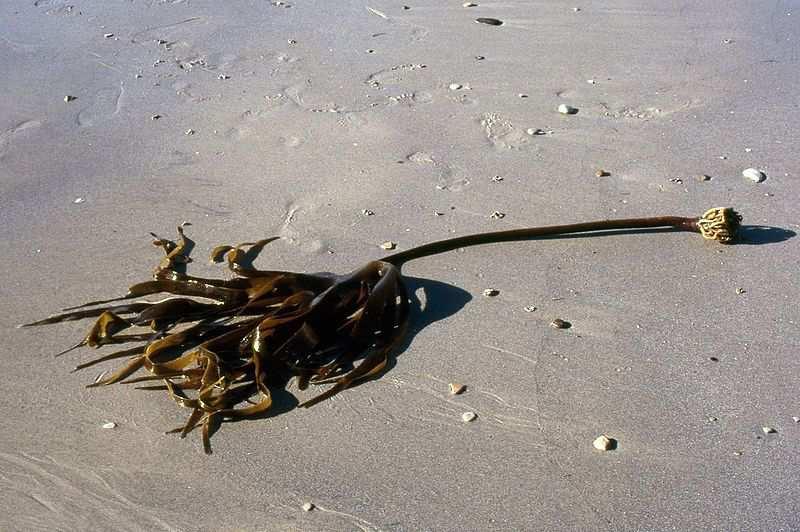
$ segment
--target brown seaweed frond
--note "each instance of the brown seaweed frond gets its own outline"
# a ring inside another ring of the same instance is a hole
[[[185,424],[175,431],[183,437],[197,427],[201,427],[205,452],[210,453],[210,436],[223,421],[266,416],[272,404],[272,389],[286,386],[293,376],[302,391],[312,384],[328,388],[299,405],[307,408],[383,370],[391,350],[403,336],[410,307],[398,266],[376,260],[347,275],[309,274],[254,269],[250,264],[254,254],[274,239],[214,248],[211,259],[215,262],[226,261],[233,278],[211,279],[188,276],[181,270],[189,261],[187,240],[180,226],[178,242],[156,237],[155,244],[166,252],[149,281],[136,284],[121,298],[90,302],[26,326],[97,317],[85,338],[71,349],[82,346],[98,348],[105,345],[139,342],[138,346],[111,353],[78,365],[76,371],[112,359],[128,357],[125,363],[112,374],[89,387],[160,380],[164,386],[148,387],[165,390],[179,405],[192,410]],[[114,302],[160,294],[170,294],[167,299],[110,305]]]

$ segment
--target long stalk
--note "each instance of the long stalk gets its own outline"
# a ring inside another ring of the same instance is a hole
[[[552,236],[614,230],[653,228],[673,228],[680,231],[699,232],[706,238],[728,243],[732,241],[742,218],[730,208],[715,208],[708,211],[700,218],[668,216],[607,220],[561,225],[536,227],[467,235],[434,242],[390,255],[380,260],[399,267],[408,261],[466,247],[484,244],[543,238]]]

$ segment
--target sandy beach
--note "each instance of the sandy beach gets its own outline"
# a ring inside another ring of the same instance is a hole
[[[800,187],[800,1],[667,2],[651,0],[575,2],[423,0],[406,4],[386,1],[22,0],[0,2],[0,256],[3,346],[0,363],[0,530],[351,531],[616,530],[800,530],[800,468],[798,202]],[[483,245],[414,261],[403,268],[413,295],[410,333],[383,375],[308,409],[287,408],[266,419],[223,424],[212,440],[214,454],[206,456],[200,437],[164,434],[186,421],[187,411],[163,393],[121,385],[85,388],[115,363],[71,371],[97,352],[84,349],[53,357],[85,336],[89,320],[17,329],[72,305],[124,294],[128,286],[148,278],[160,257],[149,232],[170,237],[181,222],[196,243],[190,273],[226,276],[205,257],[217,245],[280,236],[256,260],[259,267],[302,272],[346,272],[387,254],[380,244],[393,241],[398,251],[452,236],[541,225],[658,215],[696,216],[722,205],[734,207],[745,217],[740,241],[728,247],[685,232],[661,232]],[[617,449],[604,452],[592,447],[600,434],[617,440]],[[760,183],[742,175],[749,167],[764,173]],[[465,393],[450,395],[449,383],[466,384]],[[556,317],[570,323],[566,330],[550,326]]]

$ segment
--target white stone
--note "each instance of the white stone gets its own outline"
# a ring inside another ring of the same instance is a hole
[[[102,425],[102,428],[107,429],[113,429],[117,427],[117,424],[114,422],[107,422]]]
[[[456,91],[462,89],[463,86],[460,84],[456,83],[452,83],[447,87],[452,91]]]
[[[307,502],[302,505],[303,512],[304,511],[309,512],[313,510],[315,507],[315,505],[314,504],[310,502]]]
[[[598,450],[602,451],[606,451],[611,450],[616,446],[616,441],[610,438],[605,435],[599,435],[593,442],[593,447]]]
[[[475,412],[467,411],[469,412],[464,412],[461,417],[463,422],[468,423],[473,421],[477,418],[477,414]]]
[[[557,109],[559,113],[567,115],[574,114],[578,112],[578,109],[574,107],[570,106],[566,104],[560,104]]]
[[[742,172],[742,176],[757,183],[763,182],[767,177],[765,173],[757,169],[753,168],[747,168]]]

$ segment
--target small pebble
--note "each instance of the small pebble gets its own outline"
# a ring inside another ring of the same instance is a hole
[[[458,383],[450,383],[449,386],[449,393],[452,395],[458,395],[463,393],[466,389],[466,385]]]
[[[581,11],[581,8],[577,7],[573,7],[572,10],[576,13]]]
[[[297,40],[293,39],[289,39],[288,38],[287,43],[291,45],[297,44]]]
[[[556,318],[550,323],[551,327],[558,329],[567,329],[571,327],[571,323],[559,318]]]
[[[396,243],[390,241],[386,241],[381,244],[380,245],[381,248],[385,250],[392,250],[396,248]]]
[[[491,219],[501,219],[505,217],[506,216],[505,213],[503,213],[499,211],[494,211],[490,216]]]
[[[709,416],[707,419],[708,421],[713,423],[718,421],[718,418],[714,416]]]
[[[226,80],[230,79],[230,76],[226,74],[220,74],[219,76],[218,74],[218,79],[221,80]]]
[[[743,452],[741,451],[735,451],[732,453],[736,456],[742,456],[743,454]]]
[[[64,96],[64,102],[68,103],[73,101],[77,99],[77,97],[71,95],[68,95]]]
[[[362,215],[367,216],[372,216],[375,214],[374,211],[373,211],[369,209],[363,209],[362,211]]]
[[[740,287],[739,287],[737,288],[736,289],[736,294],[740,295],[746,293],[746,290]]]
[[[709,181],[712,179],[711,176],[704,174],[700,174],[696,176],[696,178],[697,180],[702,182]]]
[[[500,294],[500,290],[493,288],[488,288],[483,291],[483,296],[488,297],[494,297]]]
[[[462,89],[463,87],[461,84],[457,83],[452,83],[447,87],[452,91],[456,91]]]
[[[542,129],[538,128],[530,128],[526,130],[527,134],[531,135],[532,136],[536,136],[545,135],[546,133],[547,132]]]
[[[592,79],[587,79],[589,80],[586,80],[588,84],[594,85],[596,84],[596,80]]]
[[[195,134],[195,130],[191,129],[187,129],[185,132],[185,135],[190,136]]]
[[[85,198],[81,197],[78,197],[73,200],[74,205],[75,204],[80,204],[85,202],[86,201]]]
[[[490,179],[494,182],[500,182],[504,180],[504,178],[503,177],[499,175],[495,175]]]
[[[596,177],[606,177],[610,176],[610,173],[602,169],[600,169],[595,172]]]
[[[310,502],[307,502],[302,505],[302,510],[306,512],[308,512],[312,511],[315,507],[315,505],[314,504]]]
[[[527,94],[521,93],[517,95],[519,96],[517,97],[522,98],[528,98],[529,96]]]
[[[476,22],[479,23],[494,26],[499,26],[503,25],[503,21],[499,20],[500,19],[482,17],[476,19]]]
[[[461,5],[466,8],[477,7],[478,5],[478,4],[471,2],[466,2]]]
[[[793,416],[792,419],[795,423],[800,423],[800,417],[796,416]]]
[[[114,34],[112,33],[106,33],[102,36],[104,36],[104,38],[110,38],[114,37]]]
[[[162,116],[158,114],[156,114],[151,116],[151,120],[155,121],[160,119]]]
[[[617,441],[615,439],[607,437],[606,435],[599,435],[593,442],[593,447],[600,451],[607,451],[615,449],[617,445]]]
[[[715,356],[711,356],[710,355],[709,360],[713,362],[718,362],[719,360],[719,358]]]
[[[757,183],[763,182],[767,177],[765,173],[757,169],[753,168],[747,168],[742,173],[743,177],[748,179]]]
[[[117,424],[114,422],[106,422],[108,423],[104,423],[102,426],[103,429],[113,429],[117,427]]]
[[[473,412],[469,411],[468,412],[464,412],[461,417],[463,422],[468,423],[473,421],[477,418],[477,414]]]
[[[478,55],[476,57],[475,55],[475,60],[480,61],[484,60],[486,56]]]
[[[537,307],[533,305],[528,305],[523,308],[524,311],[530,313],[535,312],[537,309]]]
[[[574,107],[570,106],[566,104],[560,104],[557,109],[559,113],[567,115],[570,115],[578,113],[578,109]]]
[[[767,426],[763,426],[765,427],[762,427],[762,431],[766,434],[773,434],[777,433],[777,430],[775,428]]]

